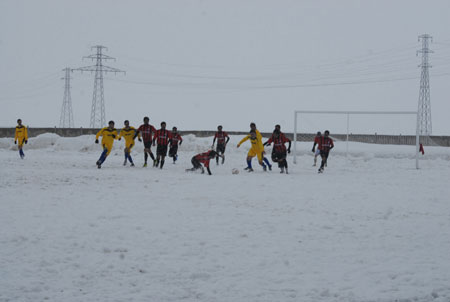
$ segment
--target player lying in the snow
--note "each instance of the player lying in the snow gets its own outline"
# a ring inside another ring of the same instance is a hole
[[[208,174],[212,175],[210,168],[209,169],[210,160],[216,157],[217,156],[221,157],[223,156],[219,154],[213,150],[211,150],[204,153],[202,153],[198,154],[193,157],[192,156],[191,162],[193,166],[194,167],[190,169],[186,169],[186,171],[194,171],[201,168],[202,174],[204,173],[204,169],[202,165],[203,164],[207,170]]]

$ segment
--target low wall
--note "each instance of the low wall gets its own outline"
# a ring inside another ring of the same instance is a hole
[[[416,136],[400,135],[356,134],[355,134],[349,134],[349,141],[378,144],[411,145],[415,145]],[[95,128],[28,128],[29,137],[34,137],[44,133],[54,133],[63,137],[74,137],[82,135],[94,135],[100,130]],[[432,136],[421,138],[421,142],[425,145],[429,145],[450,147],[450,136]],[[189,131],[180,131],[181,135],[193,134],[198,137],[206,137],[214,135],[215,131],[199,131],[191,130]],[[0,137],[14,137],[15,133],[15,128],[0,128]],[[300,133],[297,136],[297,141],[313,141],[316,134]],[[346,134],[333,134],[332,137],[336,140],[346,141]],[[243,135],[248,134],[248,132],[228,131],[229,135]],[[260,133],[266,138],[270,137],[271,133]],[[286,133],[287,137],[293,139],[293,133]]]

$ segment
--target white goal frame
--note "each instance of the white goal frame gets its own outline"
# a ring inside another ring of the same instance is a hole
[[[419,112],[417,111],[322,111],[318,110],[314,111],[296,110],[294,113],[294,130],[293,134],[294,146],[294,154],[293,161],[296,165],[297,161],[297,129],[299,124],[299,120],[298,116],[302,114],[333,114],[340,115],[342,114],[347,116],[347,121],[346,144],[346,156],[348,156],[349,129],[350,123],[350,115],[416,115],[416,152],[415,157],[416,165],[416,169],[419,169]]]

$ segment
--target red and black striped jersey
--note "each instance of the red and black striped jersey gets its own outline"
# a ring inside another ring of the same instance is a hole
[[[173,146],[179,146],[177,145],[183,141],[182,138],[179,133],[173,134],[172,132],[172,135],[169,141],[170,141],[170,145]]]
[[[319,141],[318,148],[319,150],[328,152],[328,151],[334,147],[334,144],[332,139],[328,137],[321,137]]]
[[[289,143],[291,141],[283,134],[285,133],[279,133],[281,134],[277,137],[276,138],[273,134],[271,137],[267,142],[269,144],[274,143],[273,151],[278,152],[286,152],[287,150],[285,144],[285,143]]]
[[[322,137],[323,136],[315,136],[314,140],[314,144],[319,144],[319,142]]]
[[[202,153],[195,156],[195,159],[199,161],[201,163],[207,168],[209,167],[210,159],[211,159],[209,155],[211,151],[207,151],[209,152]]]
[[[153,125],[147,124],[149,125],[143,124],[137,129],[137,132],[141,133],[142,137],[144,142],[147,142],[152,141],[152,135],[154,135],[156,131],[156,130]]]
[[[169,144],[169,140],[170,140],[172,136],[171,132],[165,129],[161,129],[157,130],[154,136],[154,141],[155,139],[158,145],[163,145],[167,146]]]
[[[218,130],[215,134],[214,139],[217,139],[217,144],[225,144],[225,138],[228,138],[229,137],[227,133],[228,132],[223,131],[219,132]]]

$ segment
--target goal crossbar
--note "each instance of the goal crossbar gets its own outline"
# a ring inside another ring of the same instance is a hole
[[[416,152],[415,156],[416,162],[416,169],[419,169],[419,134],[418,111],[324,111],[316,110],[312,111],[308,110],[295,110],[294,113],[294,163],[297,164],[296,156],[297,158],[297,138],[298,116],[300,114],[342,114],[347,116],[347,122],[346,145],[346,156],[348,156],[349,131],[349,127],[350,115],[416,115]]]

